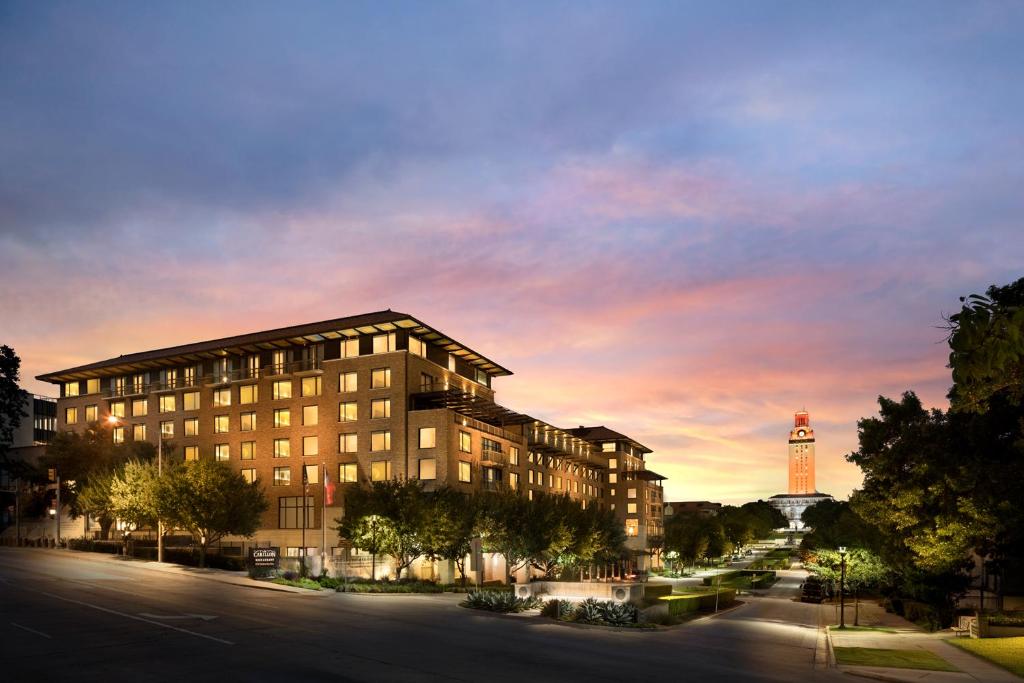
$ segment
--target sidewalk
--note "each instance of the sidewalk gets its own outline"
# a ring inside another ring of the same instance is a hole
[[[294,593],[314,596],[327,594],[331,591],[315,591],[272,583],[268,581],[250,579],[246,572],[184,566],[170,563],[160,563],[142,560],[124,559],[118,555],[61,549],[50,549],[18,548],[19,552],[59,553],[88,561],[110,564],[195,578],[229,584],[249,588]]]
[[[837,665],[838,670],[853,676],[885,681],[909,681],[929,683],[1021,683],[1022,679],[1007,671],[972,655],[946,642],[953,637],[949,631],[933,633],[925,632],[912,623],[897,615],[888,613],[877,604],[861,602],[859,625],[891,629],[892,633],[877,631],[841,631],[833,626],[829,628],[830,649],[837,647],[851,647],[905,650],[921,650],[931,652],[957,668],[960,672],[951,672],[901,668]],[[823,613],[829,623],[835,624],[839,619],[833,619],[834,604],[822,605]],[[853,622],[853,610],[847,605],[846,616],[848,626]]]

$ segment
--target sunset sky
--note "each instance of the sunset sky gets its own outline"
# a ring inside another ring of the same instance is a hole
[[[53,395],[34,375],[124,353],[387,308],[415,315],[515,372],[495,382],[499,403],[562,426],[605,424],[653,448],[649,467],[667,476],[667,498],[743,502],[785,491],[787,437],[794,411],[807,407],[818,438],[818,489],[845,498],[861,477],[842,457],[857,444],[856,419],[875,413],[877,397],[914,389],[928,405],[943,406],[949,382],[942,316],[958,309],[957,297],[1024,277],[1024,2],[538,3],[69,3],[3,2],[0,19],[0,340],[20,353],[26,389]]]

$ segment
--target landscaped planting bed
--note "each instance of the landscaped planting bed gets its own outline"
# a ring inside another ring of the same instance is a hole
[[[835,647],[834,651],[837,664],[847,666],[870,666],[917,669],[956,672],[960,670],[928,650],[905,650],[874,648],[848,647]]]
[[[669,614],[678,615],[699,611],[710,611],[715,609],[716,601],[716,591],[703,591],[698,593],[683,593],[660,597],[659,600],[667,603]],[[736,590],[731,588],[723,589],[717,593],[717,604],[719,609],[730,606],[735,602]]]

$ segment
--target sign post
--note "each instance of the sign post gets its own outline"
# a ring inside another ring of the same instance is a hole
[[[279,549],[275,547],[258,547],[249,549],[249,565],[254,569],[258,569],[262,568],[269,569],[278,569],[280,560],[279,553]]]

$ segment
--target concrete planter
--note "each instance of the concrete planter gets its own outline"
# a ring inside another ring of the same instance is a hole
[[[642,583],[594,582],[571,582],[538,581],[514,585],[517,597],[527,597],[536,596],[544,598],[559,598],[581,600],[588,598],[593,598],[599,600],[611,600],[619,602],[631,602],[638,605],[642,603],[644,587]]]

